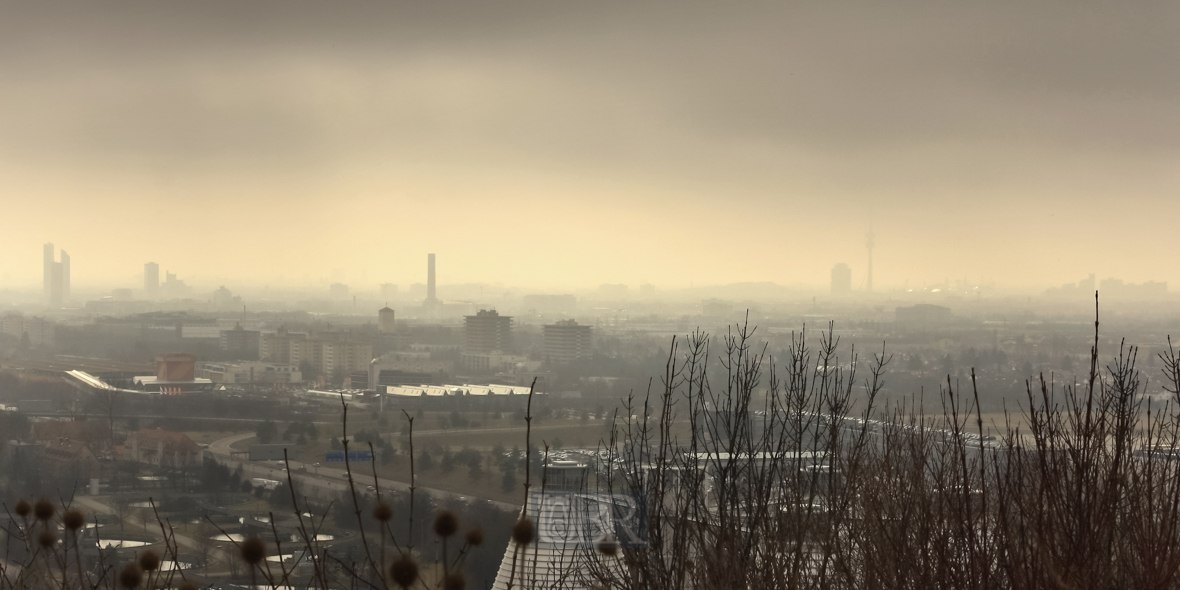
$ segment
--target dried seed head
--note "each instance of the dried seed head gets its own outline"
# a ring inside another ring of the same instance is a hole
[[[598,552],[607,557],[613,557],[617,555],[619,548],[618,542],[612,536],[607,536],[597,542],[595,546]]]
[[[140,555],[138,562],[141,568],[146,571],[149,572],[155,571],[160,565],[160,558],[155,552],[148,550]]]
[[[467,531],[465,538],[466,544],[470,546],[477,547],[483,543],[484,537],[484,533],[481,527],[478,526]]]
[[[52,531],[48,530],[43,530],[38,537],[38,543],[41,548],[46,549],[52,548],[57,542],[56,537]]]
[[[75,509],[64,512],[62,519],[63,524],[67,529],[76,531],[82,528],[85,524],[85,518],[82,511]]]
[[[129,590],[136,588],[142,581],[143,573],[139,566],[135,563],[128,563],[121,571],[119,575],[119,581],[121,586]]]
[[[444,590],[465,590],[465,578],[461,572],[453,572],[445,576],[443,583]]]
[[[373,517],[382,523],[387,522],[393,518],[393,511],[389,504],[380,501],[373,509]]]
[[[449,537],[456,533],[458,529],[458,520],[455,514],[447,510],[443,510],[437,514],[434,523],[433,529],[436,535],[443,538]]]
[[[53,517],[56,512],[55,506],[47,500],[41,499],[36,502],[33,509],[34,514],[36,518],[42,521],[47,521]]]
[[[529,545],[533,540],[533,526],[531,521],[527,516],[519,520],[514,526],[512,530],[512,538],[518,545]]]
[[[419,568],[417,563],[408,555],[403,555],[392,563],[390,570],[390,575],[393,581],[400,586],[407,589],[417,581],[419,573]]]
[[[266,558],[266,546],[260,538],[256,537],[249,537],[242,542],[240,546],[240,553],[243,561],[252,566],[260,563]]]
[[[26,517],[30,514],[32,510],[32,506],[26,501],[22,499],[17,504],[15,507],[15,513],[22,518]]]

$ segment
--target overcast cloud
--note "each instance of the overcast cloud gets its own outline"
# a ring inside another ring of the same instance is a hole
[[[52,240],[73,256],[75,284],[118,284],[151,260],[192,280],[248,284],[319,279],[337,273],[356,285],[421,282],[425,252],[439,253],[441,282],[486,281],[549,288],[647,282],[667,286],[752,281],[821,285],[835,262],[848,262],[863,282],[864,234],[871,218],[877,233],[876,282],[882,288],[965,277],[1010,286],[1043,288],[1087,275],[1180,282],[1174,255],[1180,181],[1180,3],[683,3],[468,3],[156,2],[16,3],[0,3],[0,203],[8,220],[0,237],[0,288],[40,284],[40,243]]]

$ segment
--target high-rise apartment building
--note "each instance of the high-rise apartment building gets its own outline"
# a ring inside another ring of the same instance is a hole
[[[852,285],[851,270],[847,264],[843,263],[838,263],[831,269],[831,292],[834,294],[845,294],[851,292]]]
[[[396,330],[395,311],[387,306],[378,311],[378,334],[394,334]]]
[[[56,324],[50,320],[38,317],[24,316],[13,312],[0,317],[0,332],[13,336],[21,341],[35,347],[44,346],[53,346],[55,338]]]
[[[45,243],[43,247],[43,286],[45,295],[52,303],[61,304],[70,294],[70,258],[67,252],[62,249],[60,262],[55,261],[54,248],[53,243]]]
[[[309,334],[300,332],[289,332],[284,328],[280,328],[274,333],[265,333],[261,335],[261,358],[275,363],[297,366],[304,360],[310,361],[311,357],[309,343]]]
[[[347,333],[337,332],[329,332],[312,334],[288,332],[281,328],[278,332],[261,335],[261,353],[264,360],[298,367],[305,360],[325,376],[332,376],[338,371],[367,371],[372,357],[372,343]]]
[[[158,293],[160,285],[159,265],[154,262],[149,262],[144,264],[144,292],[150,296],[153,296]]]
[[[464,327],[464,352],[474,353],[481,352],[503,351],[511,348],[513,318],[506,316],[500,316],[496,310],[479,310],[475,316],[465,316]]]
[[[592,326],[580,325],[573,319],[557,321],[555,324],[543,326],[544,350],[546,360],[557,363],[568,363],[575,360],[592,356]]]
[[[233,330],[221,330],[220,335],[220,348],[234,359],[241,360],[259,360],[261,351],[261,332],[256,330],[246,330],[238,323]]]

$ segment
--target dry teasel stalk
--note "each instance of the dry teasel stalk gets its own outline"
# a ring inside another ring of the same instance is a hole
[[[445,510],[438,513],[434,522],[434,531],[440,538],[447,538],[455,534],[458,529],[458,520],[454,513]]]
[[[34,515],[38,520],[47,521],[51,519],[56,512],[55,506],[47,500],[42,499],[37,501],[33,508]]]
[[[142,569],[148,572],[156,571],[160,564],[160,558],[154,551],[149,550],[141,554],[138,561],[139,564]]]
[[[143,573],[139,566],[135,563],[128,563],[121,571],[119,575],[119,582],[122,587],[130,590],[139,586],[143,578]]]
[[[419,574],[419,568],[417,563],[408,555],[404,555],[392,563],[390,570],[390,575],[394,582],[403,588],[408,588],[415,583]]]
[[[380,502],[373,508],[373,517],[380,522],[385,523],[392,519],[393,513],[392,509],[388,503]]]
[[[266,549],[265,545],[261,539],[257,537],[250,537],[242,542],[240,549],[240,553],[243,561],[252,566],[259,564],[266,558]]]
[[[458,572],[453,572],[446,575],[443,581],[443,586],[444,590],[465,590],[466,581],[462,573]]]
[[[484,538],[484,533],[482,527],[476,527],[468,530],[465,536],[465,541],[469,546],[476,547],[480,546],[483,542]]]
[[[531,520],[527,516],[519,520],[514,526],[512,530],[512,538],[518,545],[529,545],[533,540],[533,526]]]
[[[82,512],[76,509],[74,510],[70,510],[64,513],[62,519],[63,525],[69,530],[75,531],[81,529],[85,524],[85,518]]]

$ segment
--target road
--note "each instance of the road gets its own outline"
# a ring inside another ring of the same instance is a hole
[[[306,464],[292,459],[289,463],[292,479],[303,488],[303,493],[316,492],[318,497],[331,498],[349,489],[344,464],[340,463],[329,466],[318,464]],[[211,443],[207,451],[216,460],[232,467],[241,466],[245,475],[252,478],[256,477],[286,482],[287,476],[282,465],[274,462],[248,461],[234,458],[232,445],[255,436],[251,432],[223,438]],[[372,481],[372,465],[365,463],[352,463],[353,478],[358,489],[363,492]],[[419,486],[415,490],[415,494],[424,494],[439,501],[465,501],[466,497],[450,491]],[[377,481],[382,490],[409,491],[409,483],[381,478]],[[489,500],[482,500],[504,510],[518,511],[521,505]]]

